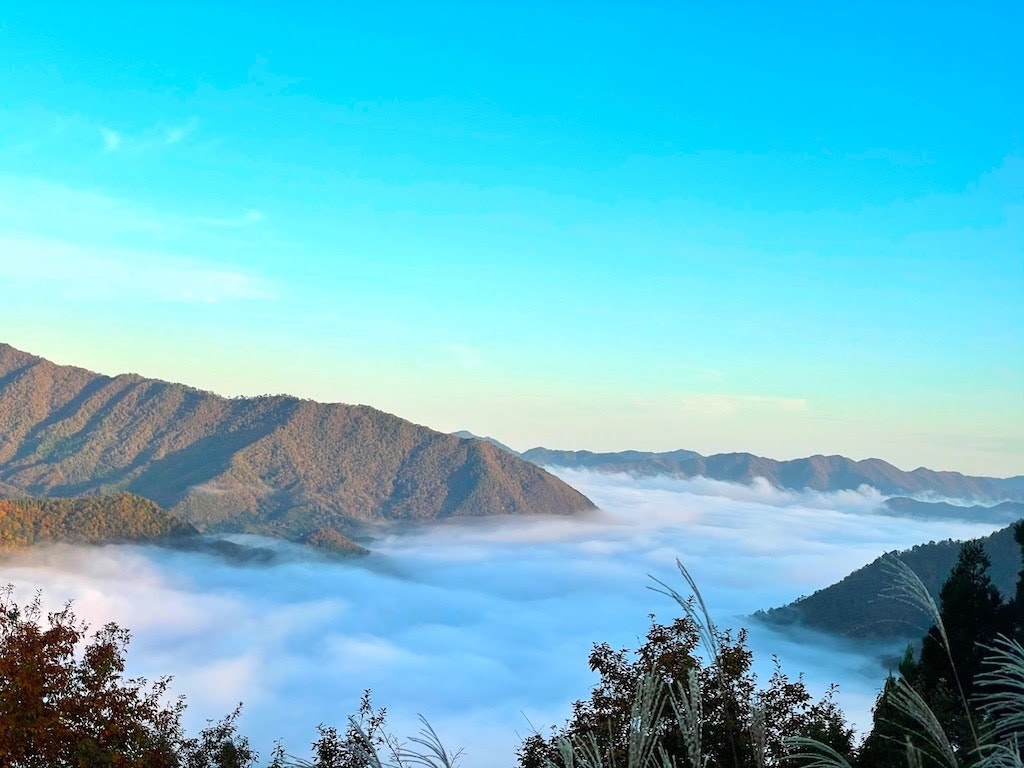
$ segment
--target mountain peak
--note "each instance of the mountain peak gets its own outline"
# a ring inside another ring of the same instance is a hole
[[[495,514],[566,514],[594,507],[587,498],[545,471],[491,445],[443,434],[365,405],[327,404],[285,396],[229,399],[193,388],[131,374],[109,377],[73,367],[59,365],[0,344],[0,493],[25,493],[37,496],[64,496],[125,489],[154,500],[175,515],[204,530],[260,533],[301,540],[327,528],[346,535],[387,520],[417,520]]]

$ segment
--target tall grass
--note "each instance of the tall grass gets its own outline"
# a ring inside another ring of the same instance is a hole
[[[890,703],[911,724],[902,739],[905,768],[1024,768],[1024,648],[1019,642],[1000,636],[988,650],[984,671],[975,682],[981,692],[973,700],[983,717],[983,729],[975,721],[956,668],[946,628],[938,606],[915,572],[896,557],[886,559],[894,583],[887,596],[917,608],[936,626],[975,744],[965,763],[957,755],[940,721],[923,697],[904,678],[897,678],[890,691]],[[559,762],[549,761],[548,768],[678,768],[677,762],[652,745],[662,704],[658,694],[650,689],[659,681],[653,669],[638,690],[631,723],[631,746],[636,739],[637,749],[630,749],[626,766],[613,765],[597,747],[598,741],[593,733],[560,741]],[[676,714],[675,721],[686,750],[686,761],[695,768],[716,768],[702,752],[701,733],[703,715],[701,693],[695,669],[685,679],[667,687],[667,702]],[[676,566],[693,596],[687,597],[663,581],[654,579],[657,586],[652,589],[673,599],[700,630],[701,643],[712,662],[721,661],[720,636],[694,578],[678,560]],[[848,758],[820,741],[802,737],[786,738],[786,760],[799,763],[804,768],[853,768]],[[756,768],[767,768],[764,746],[764,711],[755,709],[749,726]],[[718,664],[720,685],[727,686]]]
[[[957,757],[939,719],[919,693],[904,678],[897,678],[890,693],[890,700],[898,712],[914,725],[904,734],[907,768],[921,768],[925,765],[938,765],[947,768],[1022,768],[1022,748],[1024,744],[1024,649],[1018,641],[999,635],[991,646],[984,646],[989,655],[983,660],[984,671],[975,678],[975,685],[982,691],[974,696],[975,709],[983,716],[983,729],[976,723],[954,660],[947,631],[936,603],[915,572],[898,558],[889,555],[884,562],[893,579],[893,586],[886,592],[887,596],[918,609],[933,622],[946,655],[974,741],[974,747],[964,763]],[[810,739],[789,739],[793,757],[813,759],[812,768],[850,768],[849,763],[825,745]]]

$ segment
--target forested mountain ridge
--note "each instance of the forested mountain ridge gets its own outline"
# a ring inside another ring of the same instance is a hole
[[[66,499],[0,499],[0,550],[21,548],[43,543],[93,544],[135,542],[156,542],[198,535],[198,530],[168,514],[152,501],[129,493],[121,493],[109,496],[85,497]]]
[[[963,542],[948,540],[919,545],[907,550],[889,553],[853,572],[838,582],[799,599],[785,606],[757,612],[754,617],[771,624],[784,625],[797,624],[841,636],[864,638],[915,638],[920,636],[923,627],[929,620],[906,603],[884,596],[894,585],[893,575],[884,562],[885,557],[896,556],[915,572],[934,598],[938,600],[939,591],[955,565]],[[979,540],[991,561],[989,572],[993,583],[1005,598],[1013,598],[1021,565],[1021,548],[1015,541],[1012,525]]]
[[[693,451],[681,450],[660,453],[636,451],[608,453],[554,450],[538,447],[522,452],[521,457],[540,466],[573,468],[604,472],[624,472],[640,476],[666,475],[683,478],[699,476],[728,482],[749,483],[760,476],[778,488],[826,491],[855,490],[863,485],[871,486],[884,495],[932,494],[948,498],[1000,501],[1024,501],[1024,476],[1008,478],[974,477],[955,472],[931,470],[923,467],[907,472],[876,458],[858,461],[839,455],[826,456],[820,455],[785,461],[780,461],[747,453],[733,453],[704,456]]]
[[[505,514],[566,514],[594,507],[588,499],[547,472],[479,440],[461,440],[365,406],[320,403],[284,396],[229,399],[185,386],[128,374],[108,378],[77,367],[61,366],[0,343],[0,495],[67,496],[124,490],[145,496],[201,530],[259,533],[302,541],[325,528],[349,534],[375,522]]]

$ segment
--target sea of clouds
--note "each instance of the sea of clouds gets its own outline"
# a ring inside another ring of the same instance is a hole
[[[649,613],[666,623],[679,613],[673,601],[651,590],[651,576],[684,590],[675,562],[678,557],[695,577],[720,627],[748,626],[759,673],[768,678],[775,653],[790,676],[803,673],[816,695],[838,682],[840,704],[859,727],[870,724],[870,710],[885,673],[877,648],[853,646],[812,634],[779,634],[744,618],[758,609],[780,605],[834,582],[888,550],[945,538],[968,538],[988,534],[997,526],[967,522],[914,520],[875,514],[882,497],[871,489],[833,493],[782,491],[762,482],[747,486],[702,479],[642,478],[557,469],[556,473],[596,502],[599,512],[572,518],[498,518],[411,528],[380,536],[369,558],[341,563],[325,561],[293,545],[262,540],[279,554],[271,565],[235,565],[213,555],[136,546],[50,547],[23,554],[0,564],[0,583],[12,583],[23,602],[39,589],[49,609],[73,598],[77,614],[96,627],[113,620],[133,630],[128,671],[151,678],[172,673],[175,691],[188,697],[187,724],[193,729],[245,702],[240,726],[265,756],[278,737],[293,754],[305,755],[319,722],[343,727],[364,689],[371,687],[375,704],[387,707],[392,730],[406,736],[418,731],[417,714],[424,714],[449,747],[464,747],[466,767],[512,767],[516,745],[533,729],[563,722],[574,699],[584,698],[595,680],[586,663],[593,642],[634,648],[649,626]]]

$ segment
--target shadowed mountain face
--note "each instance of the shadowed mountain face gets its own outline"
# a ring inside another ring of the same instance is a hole
[[[484,442],[442,434],[366,406],[318,403],[284,396],[229,399],[176,384],[129,375],[107,377],[74,367],[60,366],[0,344],[0,495],[64,496],[125,490],[150,498],[201,530],[261,533],[302,541],[322,528],[351,533],[370,523],[393,520],[422,521],[442,518],[504,514],[563,514],[593,508],[591,501],[538,467]]]
[[[892,638],[919,639],[931,623],[918,609],[904,602],[885,596],[893,588],[894,578],[880,557],[836,583],[783,607],[758,612],[755,617],[770,624],[781,625],[795,624],[842,636],[861,638]],[[938,603],[941,589],[956,563],[962,545],[957,540],[924,544],[902,552],[891,553],[911,567]],[[980,540],[991,561],[989,572],[992,581],[1005,598],[1013,598],[1021,565],[1021,549],[1014,539],[1012,525]]]
[[[534,448],[521,453],[522,458],[541,466],[566,467],[604,472],[625,472],[641,476],[664,475],[686,478],[698,476],[729,482],[749,483],[757,477],[763,477],[778,488],[811,489],[822,491],[855,490],[863,485],[872,486],[884,495],[913,494],[933,494],[946,497],[995,501],[1024,499],[1024,476],[1005,479],[967,476],[956,472],[941,472],[920,468],[907,473],[878,458],[857,461],[841,456],[818,456],[786,461],[779,461],[743,453],[718,454],[706,457],[694,452],[682,450],[664,453],[629,451],[614,453],[592,453],[588,451],[566,451]]]

